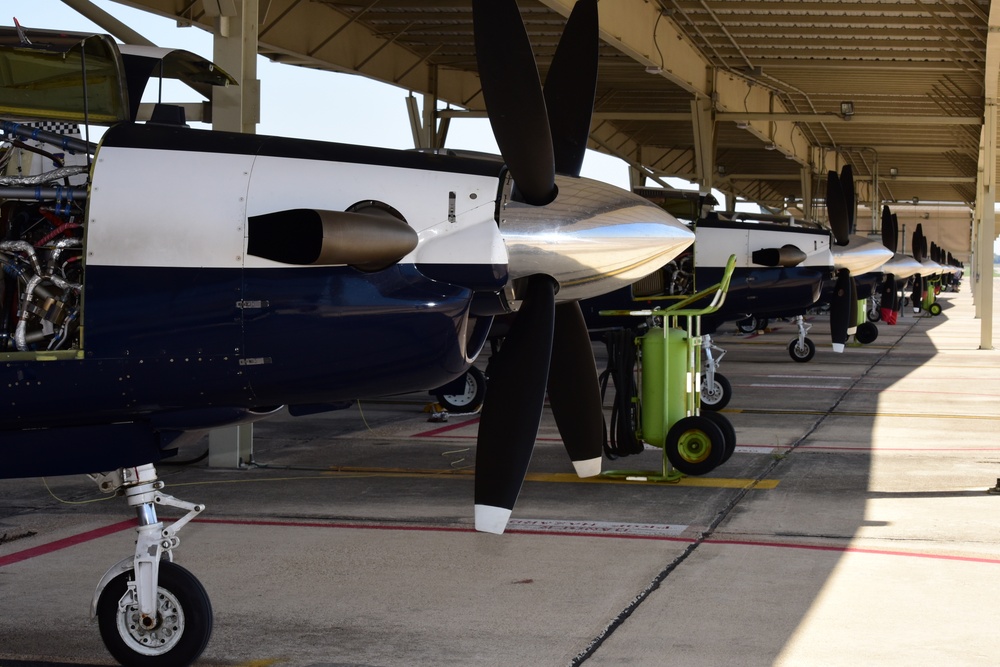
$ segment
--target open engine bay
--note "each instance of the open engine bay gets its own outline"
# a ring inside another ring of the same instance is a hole
[[[0,353],[81,350],[82,334],[82,294],[84,269],[83,252],[85,209],[91,147],[79,138],[77,125],[69,123],[21,123],[3,122],[0,126],[4,132],[0,140]]]

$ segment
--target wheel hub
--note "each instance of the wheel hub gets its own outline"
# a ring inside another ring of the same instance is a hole
[[[184,614],[178,599],[169,591],[159,588],[157,594],[157,607],[155,615],[142,615],[139,611],[138,602],[132,601],[119,608],[118,629],[122,638],[135,652],[145,655],[159,655],[165,653],[175,646],[182,636],[184,628]]]
[[[690,463],[699,463],[707,459],[711,452],[711,444],[710,440],[704,432],[694,430],[690,430],[681,435],[679,439],[677,448],[678,452],[683,459]]]

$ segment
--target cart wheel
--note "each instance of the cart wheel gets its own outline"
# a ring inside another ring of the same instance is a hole
[[[804,344],[800,345],[797,338],[791,341],[787,348],[792,359],[797,362],[804,363],[812,359],[815,353],[815,344],[808,338],[804,338]]]
[[[929,305],[928,311],[932,316],[936,316],[940,315],[942,311],[942,306],[936,302]]]
[[[704,410],[715,411],[723,409],[729,403],[732,393],[732,388],[730,383],[726,377],[721,374],[716,372],[714,375],[714,385],[709,387],[706,380],[707,375],[703,374],[701,378],[701,406]]]
[[[725,451],[722,462],[723,463],[727,462],[734,452],[736,447],[736,434],[735,429],[727,417],[717,412],[702,412],[701,416],[707,418],[718,426],[723,434],[725,442]]]
[[[483,404],[487,387],[487,379],[481,370],[473,366],[468,369],[464,377],[465,383],[462,393],[452,394],[435,393],[438,403],[450,412],[457,413],[473,413]]]
[[[867,345],[875,341],[878,336],[878,327],[869,321],[858,325],[855,335],[856,342]]]
[[[664,446],[669,462],[681,473],[689,475],[703,475],[716,468],[724,460],[726,445],[724,436],[720,428],[714,422],[702,415],[684,417],[674,424],[668,432]]]

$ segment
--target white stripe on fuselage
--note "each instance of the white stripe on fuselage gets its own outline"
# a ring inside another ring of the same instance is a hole
[[[279,263],[245,254],[247,216],[298,208],[342,211],[356,203],[374,199],[394,207],[418,233],[421,242],[402,262],[454,264],[505,264],[508,258],[494,218],[497,178],[483,176],[351,163],[232,154],[106,147],[99,151],[94,169],[88,221],[87,262],[92,265],[163,267],[256,268],[287,266]],[[450,193],[454,193],[454,220],[449,220]]]
[[[737,259],[736,268],[763,268],[752,262],[752,252],[766,248],[778,248],[787,244],[795,245],[806,254],[807,259],[797,266],[806,267],[826,268],[833,265],[829,236],[811,231],[797,232],[793,226],[785,230],[757,228],[747,223],[743,228],[698,226],[696,231],[695,254],[695,265],[709,267],[724,266],[730,255],[735,254]]]

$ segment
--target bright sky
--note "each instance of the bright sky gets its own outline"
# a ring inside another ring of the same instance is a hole
[[[412,148],[413,144],[405,103],[409,91],[358,76],[277,64],[258,57],[258,77],[261,81],[261,121],[257,128],[258,133],[405,149]],[[94,4],[117,18],[159,46],[185,49],[212,59],[212,36],[201,28],[177,28],[175,22],[107,0],[93,0]],[[59,0],[1,0],[0,25],[12,25],[15,17],[23,27],[105,32]],[[447,140],[448,147],[499,153],[486,119],[452,120]],[[622,160],[588,150],[582,175],[629,188],[627,166]],[[168,90],[164,101],[194,101],[202,98],[180,85],[178,93]]]

